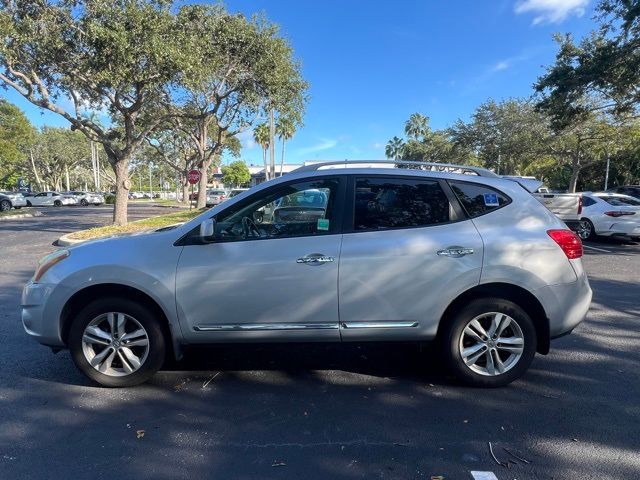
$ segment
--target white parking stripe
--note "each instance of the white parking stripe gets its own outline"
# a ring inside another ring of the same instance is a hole
[[[496,476],[493,472],[477,471],[470,471],[471,475],[473,476],[474,480],[498,480]]]
[[[583,243],[583,247],[606,253],[612,253],[612,251],[600,248],[595,247],[588,245],[584,245]]]

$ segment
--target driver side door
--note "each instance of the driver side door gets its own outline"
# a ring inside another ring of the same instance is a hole
[[[183,334],[189,342],[244,341],[265,342],[283,340],[310,341],[339,341],[338,316],[338,274],[345,181],[338,176],[281,184],[261,191],[215,214],[216,232],[214,241],[206,244],[185,245],[178,264],[176,280],[176,297]],[[287,204],[289,215],[277,216],[278,207]],[[326,197],[326,205],[319,207],[317,197]],[[305,203],[308,198],[316,201],[311,210]]]

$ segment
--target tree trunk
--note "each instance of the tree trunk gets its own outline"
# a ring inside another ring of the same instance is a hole
[[[182,198],[180,202],[185,203],[189,202],[189,185],[190,185],[188,181],[188,172],[185,172],[181,179],[182,193]]]
[[[263,148],[263,159],[264,165],[265,181],[268,181],[269,179],[269,171],[267,163],[267,149],[265,148]]]
[[[70,181],[68,165],[65,165],[65,177],[66,191],[70,191]]]
[[[116,193],[113,214],[113,225],[127,225],[127,215],[128,195],[130,187],[130,182],[128,172],[128,168],[129,158],[121,158],[119,159],[110,159],[116,178]]]
[[[285,141],[283,137],[282,144],[282,152],[280,166],[280,178],[283,174],[283,169],[285,154]]]
[[[575,193],[578,179],[581,168],[581,166],[578,159],[574,157],[572,160],[572,172],[569,184],[569,190],[568,188],[569,193]]]
[[[32,150],[29,150],[29,155],[33,171],[36,181],[38,187],[42,192],[43,188],[43,185],[40,177],[37,170],[34,159]]]
[[[211,160],[206,160],[208,161],[203,161],[199,170],[201,175],[200,180],[198,186],[199,188],[196,208],[200,209],[206,207],[206,195],[208,179],[207,171],[208,173],[208,168],[211,164]]]

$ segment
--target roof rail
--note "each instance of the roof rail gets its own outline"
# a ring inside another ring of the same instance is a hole
[[[472,174],[484,177],[500,177],[493,172],[487,169],[480,167],[445,163],[398,160],[355,160],[349,161],[345,160],[343,161],[333,161],[321,162],[302,166],[294,170],[294,172],[316,171],[328,167],[357,168],[370,168],[377,165],[386,165],[393,164],[394,166],[405,165],[412,169],[453,173]]]

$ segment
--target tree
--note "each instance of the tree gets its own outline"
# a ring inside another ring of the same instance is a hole
[[[228,165],[222,167],[222,182],[226,185],[230,185],[237,188],[247,183],[251,180],[251,176],[249,170],[244,161],[239,160],[232,162]]]
[[[32,143],[36,134],[35,130],[29,121],[20,109],[14,105],[3,99],[0,99],[0,187],[5,188],[16,186],[17,177],[24,172],[24,162],[26,159],[28,148]]]
[[[62,128],[44,127],[37,136],[30,152],[30,161],[33,174],[40,189],[70,190],[72,184],[70,171],[83,164],[88,167],[90,155],[90,147],[89,142],[83,134]],[[77,185],[79,179],[76,175],[73,185]]]
[[[285,143],[292,138],[295,133],[296,129],[296,123],[292,118],[288,117],[284,117],[280,116],[276,124],[276,134],[281,141],[282,145],[282,150],[280,168],[280,177],[283,173],[283,168],[285,157]]]
[[[270,134],[269,127],[265,122],[256,126],[253,132],[253,137],[255,142],[260,145],[263,150],[263,157],[265,176],[265,180],[269,180],[268,172],[267,159],[267,152],[269,148],[270,144]]]
[[[555,62],[535,84],[535,90],[540,96],[539,107],[551,115],[555,128],[559,130],[569,126],[576,120],[584,119],[591,111],[603,111],[617,117],[637,116],[640,103],[640,2],[636,0],[601,0],[596,9],[600,25],[599,29],[576,44],[571,35],[559,35],[555,37],[559,47]]]
[[[188,5],[182,8],[179,15],[191,28],[190,44],[185,45],[186,49],[195,51],[198,57],[189,75],[181,75],[179,96],[185,98],[181,114],[189,120],[190,132],[200,159],[199,166],[201,172],[198,205],[203,207],[206,201],[207,172],[213,160],[219,157],[231,138],[250,127],[262,116],[273,109],[296,118],[300,117],[304,108],[307,85],[301,76],[299,63],[294,59],[292,49],[285,39],[279,36],[278,27],[259,16],[248,19],[241,15],[228,14],[221,6]]]
[[[385,154],[387,158],[397,160],[403,157],[404,143],[402,139],[396,136],[394,136],[387,144],[385,148]]]
[[[116,197],[113,216],[114,224],[125,224],[127,220],[127,193],[129,189],[128,164],[145,140],[166,118],[165,104],[170,96],[169,85],[176,81],[177,72],[188,71],[192,62],[192,48],[183,48],[190,33],[190,26],[177,22],[171,11],[171,2],[160,0],[96,0],[19,2],[4,0],[0,10],[0,32],[3,38],[0,48],[0,79],[6,87],[12,88],[35,105],[58,114],[70,122],[72,129],[80,131],[90,139],[102,145],[116,178]],[[104,110],[112,117],[111,127],[100,126],[87,112],[92,109]]]
[[[425,137],[430,130],[429,123],[429,118],[419,113],[413,113],[405,123],[404,129],[405,133],[410,139],[419,140]]]

